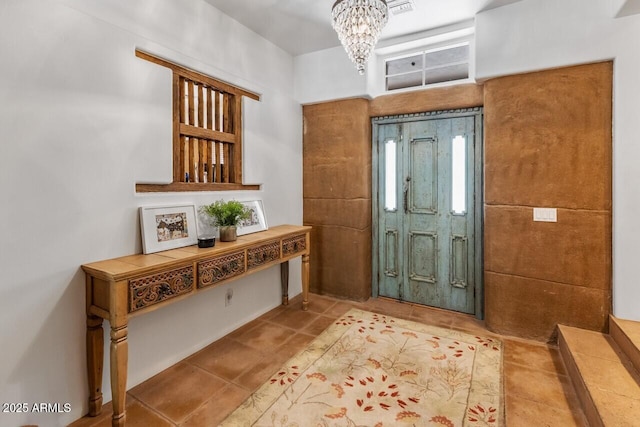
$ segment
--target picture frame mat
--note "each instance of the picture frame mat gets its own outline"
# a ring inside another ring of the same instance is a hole
[[[198,228],[195,205],[191,204],[181,204],[177,205],[149,206],[140,206],[139,208],[143,253],[146,254],[197,244]],[[186,233],[186,237],[181,235]]]
[[[252,217],[248,221],[250,225],[242,225],[243,221],[238,224],[237,231],[238,236],[257,232],[267,230],[268,228],[267,222],[262,200],[252,200],[250,201],[241,201],[241,203],[252,211]]]

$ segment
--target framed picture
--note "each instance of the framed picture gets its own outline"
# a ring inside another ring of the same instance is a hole
[[[145,254],[197,244],[197,226],[195,205],[186,204],[182,205],[161,206],[149,207],[144,206],[140,207],[141,234],[142,235],[143,251]]]
[[[249,218],[238,223],[237,230],[237,235],[243,235],[261,231],[267,230],[267,223],[264,211],[262,200],[255,200],[253,201],[241,201],[241,203],[247,207],[251,214]]]

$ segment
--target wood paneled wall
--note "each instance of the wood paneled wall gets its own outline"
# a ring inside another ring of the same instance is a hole
[[[596,330],[605,330],[611,305],[612,107],[612,63],[606,62],[493,79],[485,82],[485,220],[484,243],[486,325],[496,332],[541,340],[551,339],[558,323]],[[533,222],[533,207],[557,208],[557,223]]]
[[[545,341],[552,338],[557,323],[604,331],[611,304],[612,63],[607,62],[493,79],[482,85],[468,85],[383,96],[372,100],[354,99],[304,106],[303,168],[304,182],[304,224],[313,226],[311,288],[315,292],[358,300],[367,299],[371,294],[371,117],[460,108],[484,105],[485,123],[485,208],[484,255],[485,319],[488,327],[497,332]],[[558,223],[533,222],[532,207],[554,207],[558,209]]]

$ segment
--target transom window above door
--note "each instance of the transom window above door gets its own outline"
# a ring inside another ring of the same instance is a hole
[[[439,83],[469,79],[469,68],[470,46],[469,41],[457,44],[441,47],[390,58],[385,61],[385,90],[390,91],[401,89],[426,86]]]

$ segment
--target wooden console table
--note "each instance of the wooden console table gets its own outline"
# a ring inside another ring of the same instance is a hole
[[[111,329],[110,366],[113,411],[112,426],[125,426],[126,389],[128,357],[127,327],[129,319],[199,293],[217,285],[225,283],[277,264],[281,264],[282,300],[284,305],[288,304],[288,260],[302,255],[302,273],[303,311],[308,308],[310,234],[311,226],[281,225],[262,232],[241,236],[234,242],[216,242],[215,247],[204,249],[192,246],[146,255],[133,255],[82,265],[86,274],[87,348],[87,361],[89,389],[89,415],[97,416],[102,409],[103,331],[102,326],[104,318],[109,321]]]

